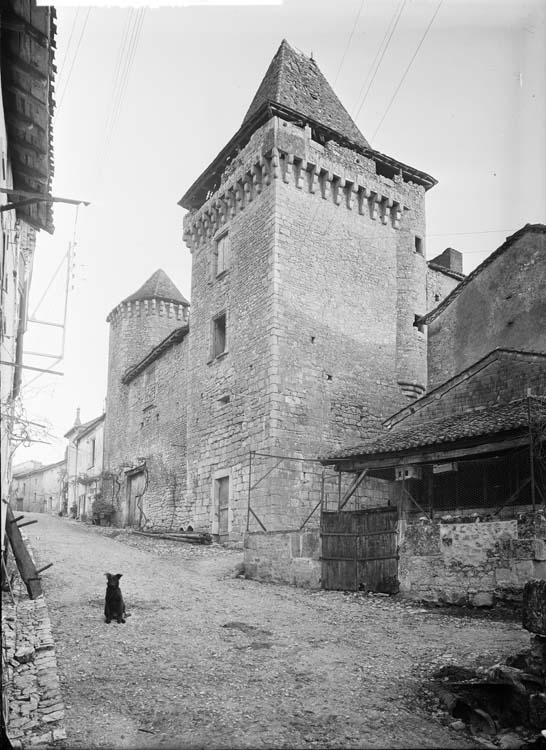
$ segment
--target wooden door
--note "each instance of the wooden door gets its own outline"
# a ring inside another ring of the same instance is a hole
[[[135,528],[139,528],[141,524],[142,504],[142,495],[144,490],[145,482],[144,472],[139,472],[128,477],[127,496],[127,511],[126,526]]]
[[[398,559],[396,537],[397,508],[389,506],[357,511],[323,512],[321,519],[322,559],[322,587],[326,589],[341,590],[366,590],[375,592],[394,593],[398,592]]]
[[[223,477],[217,480],[217,496],[218,518],[218,533],[220,542],[227,541],[229,537],[229,477]]]

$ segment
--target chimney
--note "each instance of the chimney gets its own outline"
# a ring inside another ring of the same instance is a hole
[[[452,248],[447,248],[442,253],[431,260],[430,262],[462,275],[463,271],[462,260],[462,253]]]
[[[75,421],[73,426],[75,427],[81,425],[80,412],[80,408],[78,407],[76,411],[76,416]]]

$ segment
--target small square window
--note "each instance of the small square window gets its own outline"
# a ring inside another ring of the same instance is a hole
[[[212,357],[215,358],[222,354],[226,351],[226,313],[222,313],[213,319]]]
[[[215,262],[215,275],[217,276],[225,272],[229,266],[230,257],[230,241],[229,236],[226,232],[216,241]]]

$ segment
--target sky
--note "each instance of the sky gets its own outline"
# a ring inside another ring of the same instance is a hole
[[[61,328],[29,322],[25,351],[64,356],[52,369],[64,375],[27,373],[22,394],[27,418],[47,427],[48,442],[17,448],[13,464],[32,459],[48,463],[63,458],[66,433],[80,408],[82,422],[102,414],[106,395],[108,332],[107,315],[120,301],[140,287],[156,269],[163,268],[187,299],[191,299],[191,254],[182,241],[183,209],[176,203],[237,130],[283,37],[297,50],[312,56],[372,147],[435,177],[439,183],[427,193],[426,255],[429,260],[450,246],[462,251],[467,274],[525,223],[546,223],[546,2],[533,0],[286,0],[280,5],[105,8],[96,6],[58,7],[56,110],[54,122],[54,195],[92,202],[88,207],[54,204],[55,233],[38,235],[31,290],[30,315],[57,324],[63,320],[66,279],[62,262],[71,242],[75,242],[75,259],[70,274],[64,345]],[[55,360],[27,353],[24,363],[36,367],[50,367]]]

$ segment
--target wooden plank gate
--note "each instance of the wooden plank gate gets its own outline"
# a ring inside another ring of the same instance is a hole
[[[322,562],[322,588],[332,590],[363,590],[385,593],[398,593],[398,558],[396,532],[398,512],[396,507],[387,506],[377,508],[354,511],[323,512],[321,516]]]

